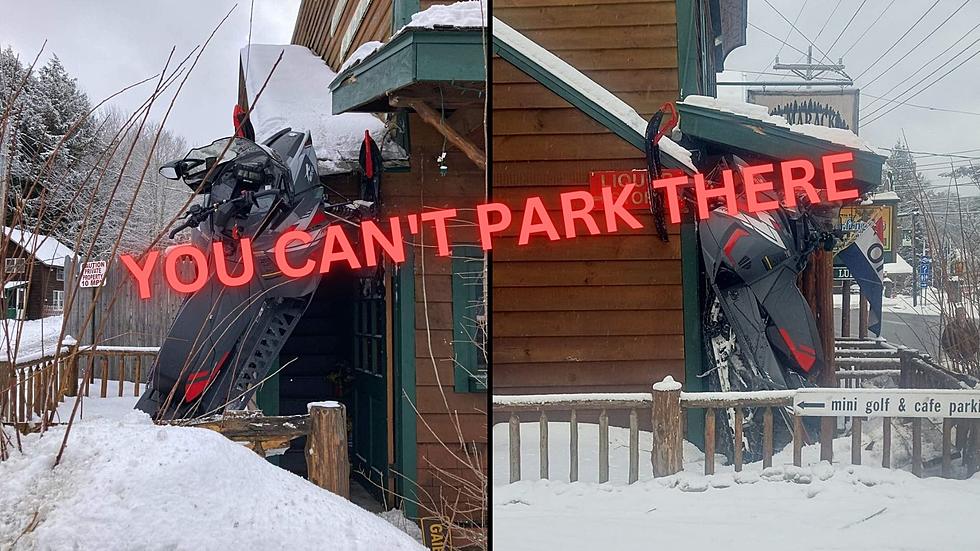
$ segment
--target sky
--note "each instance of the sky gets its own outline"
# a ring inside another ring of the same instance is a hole
[[[725,61],[726,72],[719,76],[718,81],[779,80],[783,77],[737,72],[742,71],[773,72],[772,62],[778,51],[781,64],[801,62],[805,51],[812,41],[815,45],[814,58],[825,52],[834,64],[842,54],[846,72],[861,91],[859,134],[877,147],[893,147],[904,134],[912,151],[943,153],[971,150],[960,154],[980,160],[980,38],[980,2],[973,0],[941,0],[928,12],[934,0],[748,0],[749,25],[746,45],[734,50]],[[970,112],[973,114],[943,112],[905,105],[874,121],[872,112],[885,103],[875,102],[873,96],[903,99],[914,105]],[[935,185],[948,182],[938,174],[949,169],[938,165],[950,158],[919,156],[917,160],[920,170]],[[975,53],[978,55],[914,98],[909,97]],[[965,48],[965,52],[906,94],[902,93]],[[719,87],[721,96],[741,97],[745,87]],[[952,49],[927,66],[928,61],[958,41]],[[957,164],[969,163],[971,159],[954,158]],[[940,27],[942,23],[965,3],[964,7]],[[907,35],[892,49],[887,51],[907,31]],[[803,35],[791,29],[792,21]]]
[[[47,39],[42,61],[55,54],[95,103],[129,85],[158,73],[164,65],[172,47],[176,46],[175,63],[184,58],[191,49],[204,41],[229,10],[234,9],[211,41],[181,92],[166,123],[168,129],[185,138],[190,145],[201,145],[233,133],[232,111],[237,99],[239,49],[248,43],[250,2],[225,0],[183,0],[151,1],[115,0],[81,0],[50,2],[0,1],[0,46],[10,45],[29,63]],[[289,44],[300,0],[255,0],[252,21],[252,43]],[[133,112],[152,92],[155,80],[132,90],[112,101],[112,105],[126,112]],[[163,117],[171,96],[158,100],[152,116],[159,121]]]

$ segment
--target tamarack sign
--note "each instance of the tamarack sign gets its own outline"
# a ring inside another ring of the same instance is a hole
[[[269,268],[260,277],[304,278],[316,272],[327,274],[334,265],[344,264],[353,269],[377,266],[385,255],[394,265],[406,261],[405,232],[417,235],[426,227],[434,233],[436,254],[445,257],[450,256],[450,220],[457,218],[457,209],[440,209],[389,218],[386,231],[374,220],[365,220],[359,225],[357,238],[352,240],[345,225],[328,225],[316,252],[299,266],[289,253],[298,245],[314,244],[314,237],[306,231],[293,229],[280,234],[271,250],[253,250],[251,239],[244,237],[234,243],[212,242],[210,251],[203,251],[190,244],[177,245],[166,250],[162,260],[167,284],[177,293],[195,293],[206,285],[211,274],[215,274],[221,284],[231,287],[246,285],[258,275],[256,265]],[[853,171],[845,166],[853,160],[853,152],[825,155],[821,163],[823,187],[818,189],[815,164],[806,159],[739,167],[740,186],[736,186],[735,172],[730,169],[723,170],[719,182],[708,182],[702,174],[671,175],[649,182],[649,188],[663,191],[671,223],[681,223],[681,193],[692,186],[698,218],[707,219],[714,205],[723,205],[729,215],[736,215],[743,210],[751,213],[796,207],[799,200],[812,204],[851,201],[859,196],[858,191],[843,185],[853,179]],[[637,199],[638,185],[634,181],[614,182],[610,179],[597,190],[576,190],[559,194],[561,218],[554,221],[541,196],[526,198],[522,211],[517,245],[527,245],[533,237],[553,241],[574,239],[581,233],[595,235],[616,233],[624,226],[637,230],[644,226],[630,210],[645,199]],[[477,205],[475,209],[480,245],[485,251],[493,249],[493,237],[508,229],[515,223],[514,211],[506,204],[494,202]],[[161,259],[161,252],[153,249],[140,258],[123,254],[120,259],[136,280],[141,298],[148,299],[151,295],[150,277]],[[196,266],[191,281],[181,280],[177,263],[187,258]],[[241,261],[228,262],[225,252],[234,249],[241,250]],[[771,198],[779,180],[783,198],[782,203]],[[355,241],[362,250],[355,251]]]
[[[796,92],[757,90],[749,89],[747,97],[747,102],[768,107],[770,114],[782,116],[791,124],[809,124],[850,130],[856,134],[858,133],[859,89],[833,90],[811,90],[804,92]]]

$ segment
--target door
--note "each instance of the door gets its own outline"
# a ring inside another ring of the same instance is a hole
[[[351,448],[351,459],[354,472],[365,479],[363,485],[370,491],[380,497],[383,493],[382,488],[388,488],[388,424],[387,420],[388,402],[387,389],[386,316],[384,273],[380,269],[372,276],[358,279],[358,295],[353,306],[353,325],[354,331],[352,358],[354,377],[350,418],[353,425]]]

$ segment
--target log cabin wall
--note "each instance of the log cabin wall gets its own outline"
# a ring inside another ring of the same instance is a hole
[[[383,41],[392,35],[392,0],[303,0],[297,18],[291,43],[306,46],[319,55],[335,72],[343,63],[345,59],[363,43],[371,41]],[[349,36],[349,43],[345,43],[345,35]]]
[[[671,242],[664,244],[656,237],[651,215],[634,210],[645,227],[612,235],[588,236],[554,245],[541,237],[524,247],[516,247],[517,228],[494,246],[492,273],[492,369],[495,394],[649,390],[651,382],[669,374],[682,381],[684,376],[684,327],[679,225],[668,225]],[[494,3],[494,15],[598,82],[646,117],[656,111],[662,103],[678,99],[677,42],[674,0],[616,3],[604,0],[499,0]],[[559,192],[588,188],[589,171],[645,168],[644,154],[499,57],[493,59],[492,198],[518,208],[527,196],[542,195],[550,209],[557,206]]]

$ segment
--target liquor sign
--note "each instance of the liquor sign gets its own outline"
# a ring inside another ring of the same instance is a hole
[[[602,205],[602,196],[601,191],[603,187],[612,187],[614,196],[618,195],[624,187],[630,184],[635,184],[635,189],[624,205],[630,210],[650,210],[650,190],[648,173],[647,169],[634,169],[632,170],[602,171],[594,171],[589,173],[589,180],[590,192],[596,200],[596,205]],[[663,171],[662,178],[668,178],[685,175],[684,171],[667,169]]]
[[[757,90],[749,89],[747,97],[747,102],[768,107],[771,115],[783,116],[791,124],[812,124],[829,127],[847,129],[858,134],[859,89],[835,90],[811,90],[802,92]]]
[[[798,416],[851,416],[874,417],[958,418],[980,418],[980,391],[963,390],[907,389],[839,389],[808,388],[796,390],[793,401],[794,414]]]
[[[868,206],[854,206],[842,207],[839,216],[839,229],[845,234],[835,250],[835,254],[848,245],[869,225],[873,225],[875,231],[883,246],[886,262],[894,262],[894,242],[893,238],[894,230],[894,205],[886,204],[877,204]]]
[[[82,271],[79,282],[79,286],[83,288],[98,287],[105,284],[105,277],[107,270],[107,261],[93,261],[84,263],[82,267]]]

